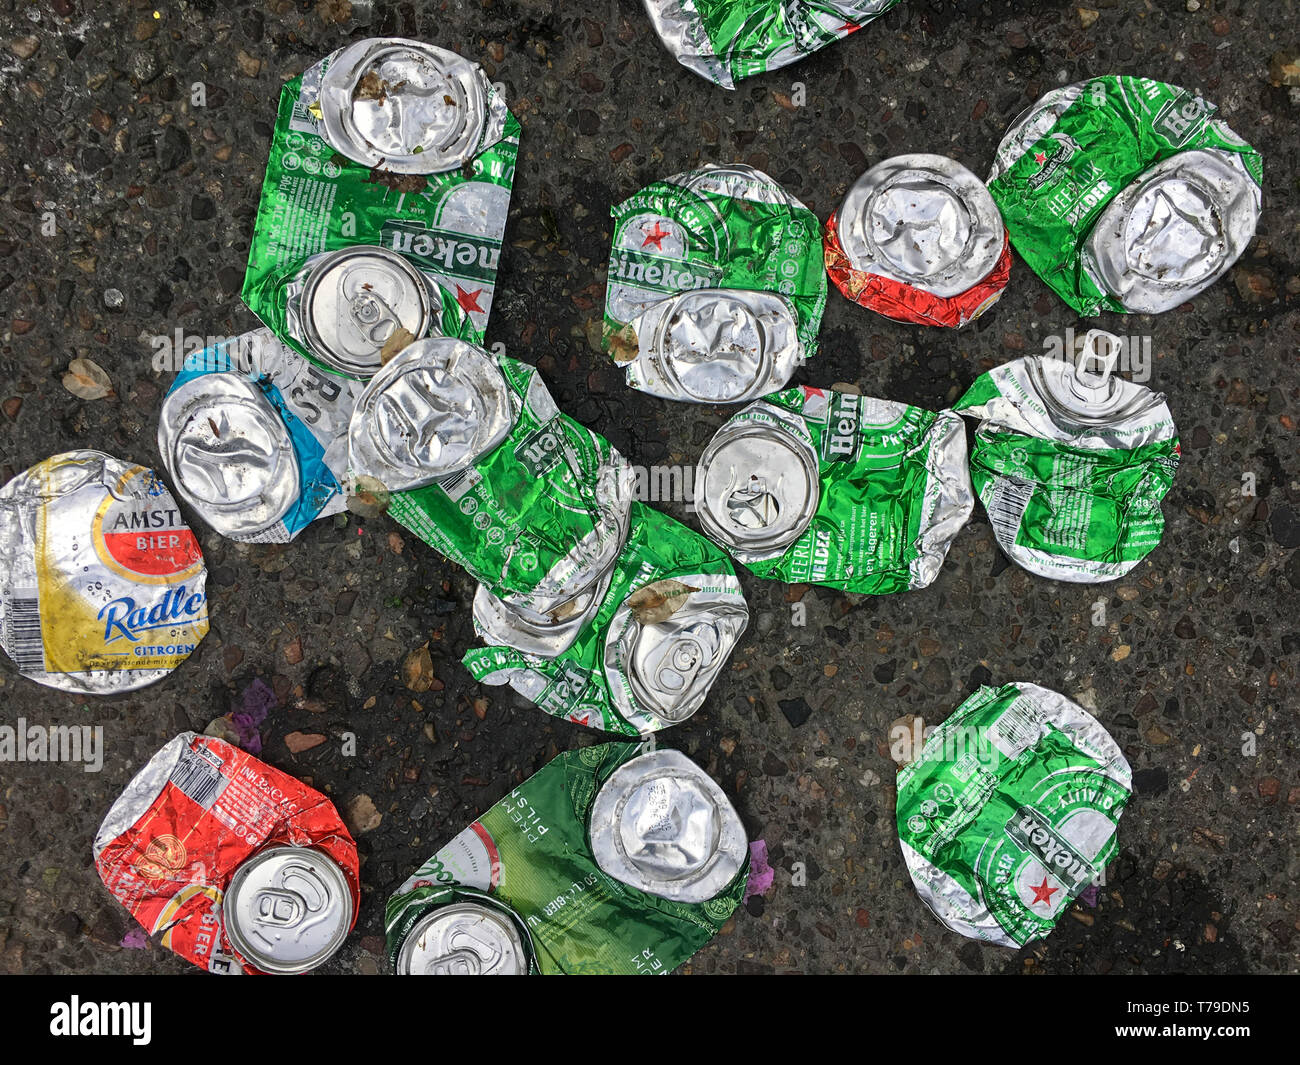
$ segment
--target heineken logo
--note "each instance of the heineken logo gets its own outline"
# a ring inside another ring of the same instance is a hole
[[[556,424],[557,418],[552,418],[549,422],[530,433],[515,449],[516,458],[536,477],[540,477],[560,462],[563,435]]]
[[[390,221],[381,228],[381,244],[411,260],[417,267],[469,282],[470,286],[458,287],[457,299],[466,310],[483,310],[476,306],[466,306],[466,300],[475,304],[484,287],[491,287],[495,281],[501,247],[499,241],[459,232],[430,229],[404,222]]]
[[[848,393],[832,392],[826,427],[822,440],[822,457],[824,461],[852,461],[857,458],[861,440],[860,426],[861,396]]]
[[[1052,134],[1052,139],[1056,141],[1056,147],[1048,151],[1039,150],[1034,153],[1034,159],[1040,166],[1040,170],[1029,177],[1027,183],[1031,189],[1037,190],[1051,181],[1059,169],[1074,155],[1078,148],[1073,139],[1064,134]]]
[[[1211,114],[1215,111],[1215,107],[1189,91],[1185,90],[1162,106],[1153,121],[1154,128],[1176,147],[1182,146],[1200,129]]]
[[[1021,806],[1005,826],[1006,835],[1032,857],[1057,880],[1066,885],[1067,893],[1072,897],[1093,880],[1095,873],[1091,861],[1080,853],[1058,830],[1044,819],[1039,812],[1029,807]],[[1040,897],[1040,889],[1035,889],[1036,901],[1047,901]],[[1050,893],[1045,881],[1042,891],[1050,899]]]
[[[679,260],[617,247],[612,253],[609,270],[610,280],[667,293],[673,293],[696,289],[716,287],[722,276],[721,268],[701,263],[685,263]]]

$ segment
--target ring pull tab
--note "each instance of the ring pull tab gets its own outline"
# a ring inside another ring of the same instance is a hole
[[[1117,386],[1113,376],[1118,366],[1123,343],[1120,337],[1103,330],[1093,329],[1086,334],[1082,348],[1077,359],[1071,381],[1072,389],[1079,398],[1097,403],[1099,391],[1103,390],[1107,398]],[[1104,341],[1106,351],[1099,350],[1098,341]]]
[[[362,288],[348,301],[348,311],[353,323],[366,339],[376,344],[383,344],[402,325],[394,309],[371,289]]]

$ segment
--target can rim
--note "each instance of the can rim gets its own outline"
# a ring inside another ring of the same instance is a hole
[[[529,972],[528,951],[518,927],[506,914],[484,903],[470,900],[461,900],[438,907],[416,920],[404,937],[395,962],[395,968],[398,975],[418,975],[411,971],[419,937],[435,924],[450,919],[472,916],[482,921],[489,922],[496,928],[504,933],[515,953],[514,973],[501,975],[521,975]]]

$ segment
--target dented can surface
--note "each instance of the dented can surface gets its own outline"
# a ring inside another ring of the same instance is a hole
[[[514,915],[484,900],[454,902],[435,909],[417,923],[404,938],[396,960],[396,970],[399,975],[527,975],[530,970],[529,952],[525,944],[526,932],[517,927]]]
[[[763,172],[737,164],[728,166],[710,165],[651,184],[610,211],[616,222],[608,276],[602,342],[616,364],[624,366],[629,386],[661,397],[696,403],[742,403],[782,387],[814,351],[827,289],[817,241],[819,226],[813,213]]]
[[[943,924],[965,936],[1015,948],[1047,935],[1080,892],[1097,881],[1117,852],[1117,825],[1131,794],[1131,769],[1118,745],[1094,717],[1066,697],[1033,684],[1018,682],[996,688],[981,687],[932,732],[917,756],[898,774],[896,824],[903,855],[917,893]]]
[[[301,846],[272,845],[240,864],[226,889],[222,907],[226,933],[235,952],[264,973],[298,974],[320,966],[338,951],[351,928],[355,917],[349,883],[344,869],[323,851]]]
[[[178,494],[218,533],[243,542],[288,542],[315,519],[339,512],[345,505],[343,493],[347,464],[346,432],[361,384],[324,372],[265,329],[258,329],[189,355],[161,405],[158,429],[158,449]]]
[[[1000,144],[988,183],[1017,250],[1033,270],[1077,312],[1088,317],[1103,311],[1157,313],[1177,307],[1206,289],[1232,266],[1253,237],[1261,206],[1262,164],[1260,154],[1215,116],[1216,107],[1188,90],[1145,78],[1107,75],[1051,91],[1014,121]]]
[[[988,514],[999,545],[1012,560],[1037,575],[1078,583],[1110,581],[1126,574],[1160,543],[1164,525],[1160,502],[1171,487],[1180,455],[1176,426],[1164,396],[1115,374],[1121,339],[1093,329],[1077,362],[1034,355],[1016,360],[980,376],[953,409],[980,420],[971,457],[971,478]]]
[[[899,0],[743,0],[721,3],[704,0],[644,0],[653,27],[668,50],[687,69],[727,89],[734,89],[736,80],[789,65],[854,32],[895,5]]]
[[[434,953],[439,967],[464,972],[483,960],[513,958],[516,947],[509,930],[516,932],[530,971],[545,974],[667,974],[682,965],[714,936],[740,904],[748,877],[748,841],[728,799],[698,767],[676,752],[647,753],[644,744],[614,742],[563,753],[511,791],[416,870],[386,902],[385,925],[389,962],[397,972],[410,972]],[[418,938],[430,928],[467,930],[484,909],[492,914],[489,934],[453,943]],[[613,830],[620,837],[607,856],[593,847],[594,839]],[[651,900],[640,884],[664,890]],[[437,915],[450,912],[445,924]]]
[[[427,330],[412,329],[402,314],[394,315],[418,338],[430,332],[481,342],[492,305],[521,129],[479,67],[446,51],[412,41],[380,39],[354,43],[317,63],[282,89],[242,292],[243,301],[280,340],[329,371],[362,380],[379,367],[367,346],[348,334],[355,324],[323,314],[319,328],[325,354],[316,355],[303,327],[303,288],[320,256],[364,246],[368,253],[381,248],[407,265],[392,264],[394,276],[412,269],[425,279],[431,305]],[[384,308],[372,305],[365,311],[386,322]],[[399,70],[413,77],[396,91]]]
[[[996,206],[980,179],[954,160],[939,155],[911,154],[884,160],[859,177],[827,224],[824,248],[826,269],[845,297],[897,321],[957,327],[975,319],[997,301],[1006,285],[1010,269],[1010,243]]]
[[[576,630],[566,629],[551,643],[509,618],[481,616],[476,595],[475,630],[490,645],[469,651],[462,660],[476,681],[493,685],[507,684],[549,713],[583,725],[626,735],[643,735],[686,719],[701,706],[748,625],[748,607],[730,561],[721,550],[675,520],[639,502],[633,502],[627,541],[608,575],[594,610],[584,611]]]
[[[0,646],[21,674],[44,685],[83,694],[111,694],[135,689],[162,679],[188,657],[208,631],[205,564],[196,536],[186,523],[173,496],[151,470],[94,450],[65,452],[38,463],[0,488]]]
[[[220,974],[301,972],[324,963],[339,947],[354,923],[360,896],[357,850],[336,809],[323,794],[222,740],[187,731],[170,741],[135,775],[107,813],[94,838],[93,855],[101,880],[146,932],[182,958],[207,971]]]
[[[923,588],[935,579],[954,537],[970,516],[973,505],[962,420],[950,411],[937,412],[840,391],[805,387],[787,390],[750,405],[723,425],[702,454],[695,482],[698,515],[702,530],[758,576],[877,594]]]

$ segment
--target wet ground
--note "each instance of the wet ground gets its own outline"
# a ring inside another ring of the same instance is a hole
[[[480,61],[506,86],[524,133],[489,340],[538,365],[562,408],[607,435],[634,463],[690,466],[725,413],[670,405],[632,392],[587,339],[598,331],[610,230],[606,209],[649,181],[706,162],[739,160],[769,171],[825,218],[868,164],[905,150],[948,153],[983,175],[1006,123],[1050,87],[1104,72],[1148,75],[1199,90],[1265,155],[1265,206],[1257,239],[1233,273],[1191,304],[1157,318],[1108,316],[1096,325],[1151,340],[1154,386],[1166,392],[1182,433],[1183,462],[1166,504],[1165,543],[1125,579],[1098,589],[1034,579],[1001,557],[982,510],[960,535],[938,580],[925,591],[874,600],[744,578],[754,623],[703,710],[670,736],[732,793],[752,838],[767,840],[777,880],[689,964],[693,972],[1296,972],[1300,947],[1297,844],[1300,488],[1296,165],[1300,109],[1295,63],[1294,5],[1228,0],[1093,1],[1095,5],[906,2],[861,32],[798,65],[723,91],[682,70],[658,43],[639,4],[488,0],[440,5],[316,3],[12,3],[0,16],[0,478],[60,450],[88,447],[156,464],[155,421],[168,376],[152,370],[153,335],[233,335],[255,325],[238,296],[280,83],[348,40],[382,33],[421,37]],[[357,930],[330,970],[379,972],[383,898],[427,855],[555,753],[599,738],[467,678],[458,657],[471,643],[469,578],[389,522],[343,516],[318,523],[290,547],[241,547],[205,532],[213,629],[196,654],[168,680],[134,695],[88,702],[0,673],[0,721],[103,725],[107,750],[103,771],[0,763],[0,970],[12,972],[183,972],[188,967],[161,949],[123,946],[131,924],[94,875],[90,841],[103,813],[133,772],[170,737],[230,711],[257,677],[278,695],[265,727],[266,758],[348,804],[368,795],[381,820],[359,836],[364,897]],[[904,716],[938,722],[979,683],[1032,679],[1094,708],[1135,768],[1136,795],[1120,826],[1121,853],[1094,904],[1077,903],[1050,938],[1021,952],[976,945],[944,930],[911,891],[895,837],[889,725]],[[819,354],[797,381],[860,383],[865,393],[940,408],[985,369],[1084,327],[1018,259],[1005,298],[974,327],[955,332],[898,326],[830,295]],[[113,396],[85,402],[60,385],[73,357],[93,358],[111,377]],[[436,681],[426,693],[407,691],[398,672],[405,655],[428,640]],[[191,106],[194,83],[206,86],[206,107]],[[358,738],[355,758],[340,753],[347,732]],[[681,501],[662,504],[689,523]]]

